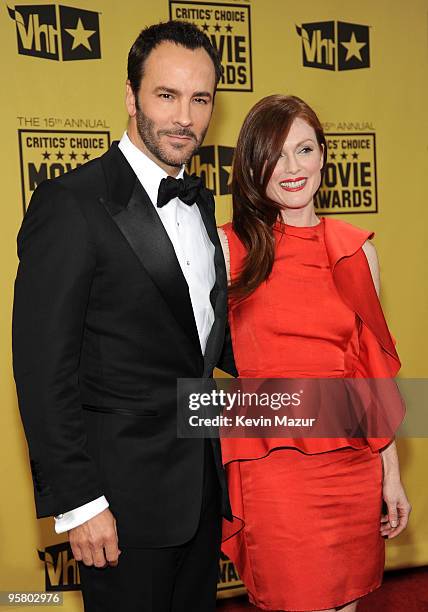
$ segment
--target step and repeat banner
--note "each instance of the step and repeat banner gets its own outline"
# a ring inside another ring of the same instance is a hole
[[[426,335],[428,249],[427,245],[426,166],[427,33],[425,0],[384,0],[347,3],[336,0],[293,3],[280,0],[246,0],[222,2],[180,2],[173,0],[131,0],[119,4],[113,0],[69,0],[64,4],[39,0],[37,4],[4,2],[0,7],[0,51],[2,59],[1,165],[2,169],[2,238],[0,242],[2,285],[1,320],[1,405],[0,418],[2,489],[0,512],[0,590],[64,592],[64,611],[80,610],[78,569],[64,536],[55,536],[52,518],[36,522],[26,446],[18,414],[11,365],[10,331],[13,284],[16,271],[16,235],[33,190],[43,180],[61,175],[105,152],[113,140],[120,138],[126,126],[124,99],[127,53],[140,28],[172,17],[197,23],[221,53],[224,73],[217,95],[213,120],[203,146],[191,161],[191,170],[203,176],[208,187],[215,192],[219,225],[231,219],[231,200],[228,192],[235,141],[246,112],[259,98],[276,92],[299,95],[316,109],[328,135],[329,159],[316,207],[321,215],[332,215],[376,232],[375,243],[380,257],[383,304],[403,362],[402,378],[427,377]],[[387,544],[387,568],[428,564],[428,488],[424,477],[428,456],[428,442],[424,437],[398,440],[403,477],[413,509],[410,526],[404,535]],[[233,564],[224,557],[220,566],[219,596],[229,596],[243,590]]]

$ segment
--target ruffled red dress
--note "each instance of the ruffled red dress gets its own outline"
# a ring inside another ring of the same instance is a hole
[[[381,583],[384,565],[384,542],[379,532],[382,501],[382,469],[379,451],[390,442],[390,438],[223,438],[222,450],[234,518],[233,524],[224,520],[223,550],[234,562],[253,603],[263,610],[318,610],[343,605],[377,588]],[[276,223],[273,229],[276,243],[275,260],[271,275],[244,301],[229,303],[229,318],[236,366],[241,378],[394,377],[400,363],[382,312],[362,245],[373,234],[337,220],[323,218],[316,227],[297,227]],[[232,279],[238,274],[245,256],[245,249],[230,225],[223,226],[228,241]]]

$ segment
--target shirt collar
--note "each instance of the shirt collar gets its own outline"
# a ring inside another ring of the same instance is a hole
[[[167,177],[168,175],[164,170],[133,144],[125,131],[119,143],[119,148],[123,154],[154,205],[156,205],[159,186],[162,179]],[[184,173],[185,166],[183,165],[176,178],[182,178]]]

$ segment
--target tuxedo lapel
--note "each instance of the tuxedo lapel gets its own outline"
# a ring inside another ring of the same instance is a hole
[[[103,158],[106,180],[109,187],[108,198],[100,197],[102,203],[138,258],[141,264],[156,285],[178,322],[192,342],[200,350],[200,344],[187,284],[176,256],[173,246],[163,225],[150,199],[126,160],[115,144]]]
[[[227,284],[224,258],[216,227],[214,208],[211,195],[208,191],[203,189],[196,202],[206,229],[208,235],[215,248],[214,261],[216,280],[211,292],[210,298],[215,317],[207,342],[204,357],[204,375],[209,376],[213,368],[216,364],[223,344],[225,327],[227,312]]]
[[[211,304],[214,310],[216,305],[218,288],[218,280],[219,272],[221,275],[221,270],[219,270],[218,251],[219,244],[215,222],[215,217],[212,211],[210,210],[208,200],[207,202],[201,193],[196,202],[203,222],[209,238],[215,248],[214,257],[215,274],[216,280],[211,292],[210,297]]]

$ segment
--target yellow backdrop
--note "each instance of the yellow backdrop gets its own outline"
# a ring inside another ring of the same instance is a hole
[[[1,431],[2,501],[0,509],[0,591],[57,589],[63,591],[76,589],[78,577],[63,536],[55,536],[51,518],[36,522],[25,442],[18,414],[11,368],[10,331],[13,282],[17,265],[15,238],[32,191],[43,178],[55,176],[102,153],[123,131],[127,121],[123,103],[127,51],[142,26],[172,17],[188,19],[203,28],[222,52],[225,76],[216,99],[214,117],[203,148],[193,160],[191,168],[204,176],[208,186],[216,192],[218,222],[230,220],[230,199],[227,192],[234,143],[247,110],[264,95],[280,92],[298,94],[317,109],[328,135],[330,159],[325,185],[318,202],[320,211],[375,231],[382,276],[382,301],[403,362],[402,377],[427,377],[426,343],[427,269],[426,231],[428,216],[421,178],[426,175],[426,1],[381,0],[346,3],[338,0],[285,3],[280,0],[245,0],[216,3],[161,1],[67,0],[67,5],[39,0],[37,4],[3,4],[0,11],[0,53],[3,58],[2,69],[1,159],[3,200],[0,249],[3,296],[1,307]],[[428,495],[424,475],[428,454],[426,439],[399,439],[402,475],[414,509],[408,531],[387,545],[388,568],[428,564]],[[233,565],[223,560],[219,590],[222,596],[235,592],[238,584]],[[67,591],[63,610],[78,611],[78,593]]]

